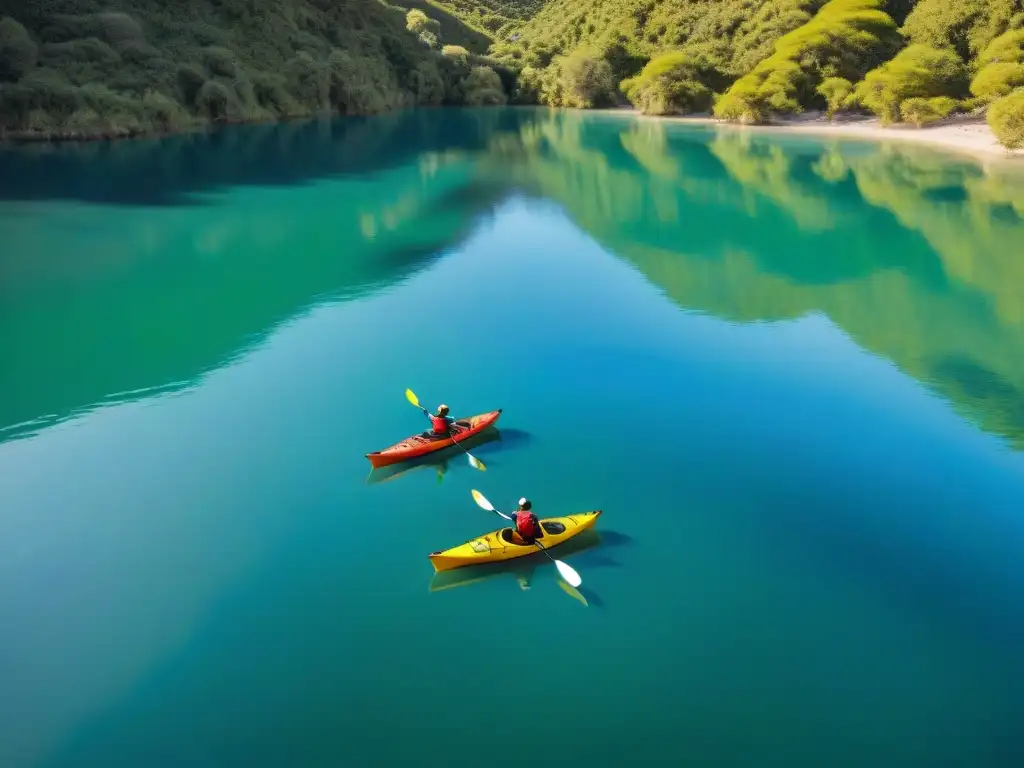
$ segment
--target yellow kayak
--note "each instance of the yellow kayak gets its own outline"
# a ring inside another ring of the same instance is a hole
[[[490,562],[498,562],[539,553],[535,545],[523,545],[512,542],[512,527],[505,527],[452,548],[431,553],[429,557],[436,571],[443,571]],[[601,509],[562,517],[539,520],[545,534],[537,540],[545,549],[551,549],[591,528],[601,514]]]

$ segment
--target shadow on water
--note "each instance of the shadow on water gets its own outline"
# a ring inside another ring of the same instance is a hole
[[[539,551],[535,554],[509,561],[462,568],[434,573],[429,586],[429,592],[435,593],[510,576],[524,592],[533,589],[535,573],[539,570],[553,568],[550,560]],[[621,567],[620,563],[610,556],[607,550],[630,546],[635,542],[632,537],[610,530],[590,529],[553,549],[552,553],[556,558],[568,561],[580,571],[586,582],[585,572],[603,568]],[[606,604],[599,594],[585,584],[578,589],[564,583],[556,574],[553,578],[562,590],[582,604],[605,608]]]

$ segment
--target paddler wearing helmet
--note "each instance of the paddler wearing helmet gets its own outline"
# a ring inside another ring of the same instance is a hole
[[[524,544],[533,544],[535,539],[543,537],[543,532],[536,514],[533,513],[531,501],[524,497],[519,500],[517,508],[514,512],[513,519],[515,532]]]

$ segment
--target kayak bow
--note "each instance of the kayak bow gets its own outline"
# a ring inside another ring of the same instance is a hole
[[[430,435],[428,431],[407,438],[385,449],[365,454],[373,467],[378,468],[405,461],[455,445],[481,432],[496,423],[503,410],[498,410],[455,421],[452,426],[455,431],[455,441],[450,437],[437,438]]]
[[[525,545],[512,543],[512,527],[505,527],[452,548],[431,553],[429,557],[436,572],[490,562],[498,562],[533,554],[540,554],[536,545]],[[537,540],[548,550],[591,528],[601,514],[601,509],[562,517],[544,519],[540,521],[545,534]]]

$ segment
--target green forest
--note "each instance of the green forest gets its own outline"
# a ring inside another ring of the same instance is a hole
[[[727,121],[758,123],[819,109],[835,120],[843,113],[874,114],[883,124],[904,123],[920,127],[956,114],[985,116],[1000,142],[1009,148],[1024,147],[1024,0],[455,0],[405,0],[403,5],[376,0],[187,0],[171,9],[156,0],[50,0],[34,3],[0,0],[0,134],[11,137],[82,138],[179,131],[207,123],[269,120],[327,113],[354,115],[425,106],[527,104],[587,108],[629,104],[651,115],[709,114]]]

